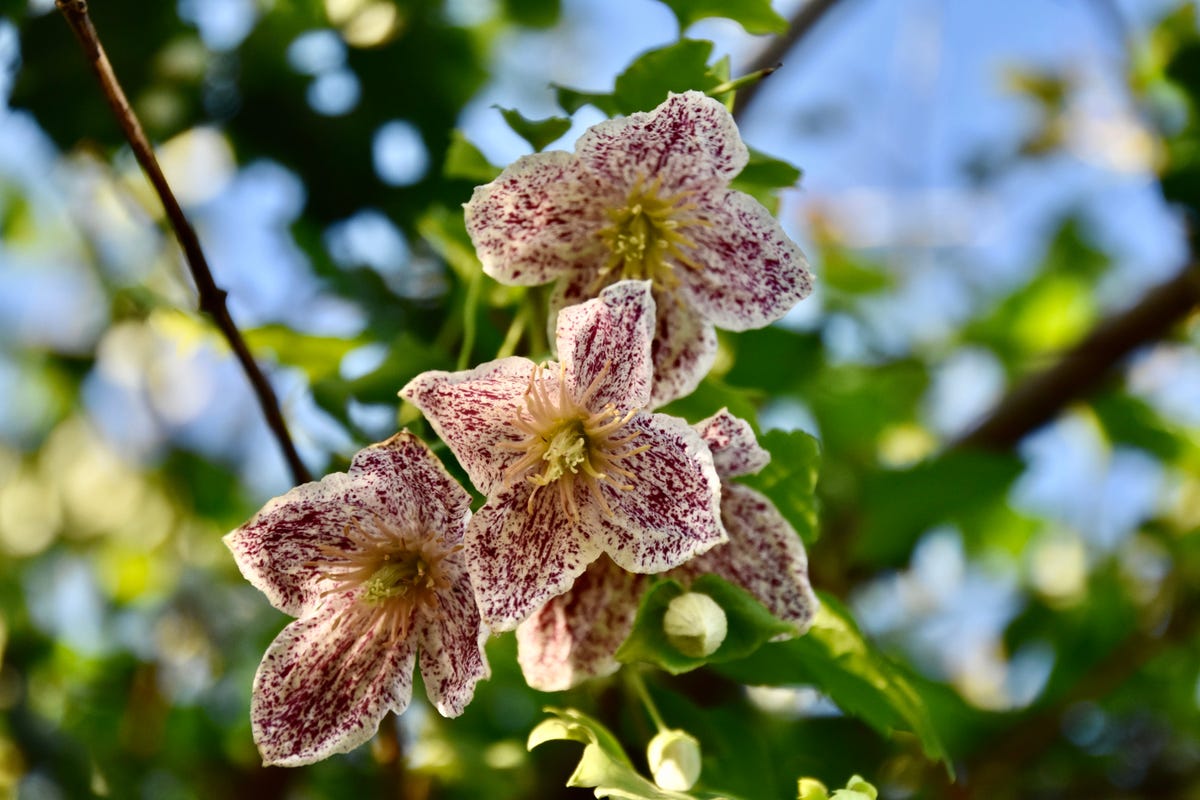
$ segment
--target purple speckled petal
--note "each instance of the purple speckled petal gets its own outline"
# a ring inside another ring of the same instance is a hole
[[[596,299],[560,310],[557,322],[557,349],[565,371],[567,385],[576,398],[580,398],[603,371],[587,405],[593,412],[611,402],[619,409],[641,408],[649,401],[652,376],[651,349],[655,312],[649,281],[621,281],[603,290]]]
[[[422,373],[405,386],[400,395],[422,411],[440,438],[448,445],[479,491],[487,495],[502,482],[505,470],[520,454],[495,446],[502,441],[519,441],[523,436],[511,423],[525,406],[524,396],[535,366],[530,360],[518,357],[509,357],[484,364],[472,370],[459,372],[434,371]]]
[[[756,473],[770,462],[771,454],[759,445],[753,430],[748,422],[731,414],[727,409],[721,409],[717,413],[693,426],[709,446],[718,475],[723,479]]]
[[[473,518],[467,529],[465,553],[472,583],[483,620],[495,632],[512,630],[548,599],[565,591],[585,568],[600,555],[600,549],[564,511],[555,485],[537,490],[530,510],[527,499],[534,487],[525,481],[495,493]]]
[[[656,408],[693,392],[714,364],[718,349],[718,342],[714,327],[683,301],[679,293],[662,294],[655,292],[657,306],[656,335],[652,347],[655,375],[649,408]]]
[[[760,203],[742,192],[719,191],[697,199],[701,206],[699,214],[712,224],[689,228],[693,246],[688,253],[699,268],[676,270],[681,282],[679,290],[693,306],[718,327],[735,331],[762,327],[780,318],[811,291],[812,281],[805,256],[783,231],[779,223]]]
[[[737,484],[725,483],[721,514],[730,538],[727,544],[717,546],[675,571],[680,576],[693,577],[706,573],[714,573],[744,588],[780,619],[795,624],[800,632],[807,630],[819,605],[807,577],[807,558],[801,540],[769,499],[751,488]]]
[[[281,632],[268,649],[255,677],[250,714],[254,737],[266,765],[295,766],[315,762],[336,753],[347,752],[372,737],[386,711],[403,712],[411,698],[415,643],[409,638],[398,647],[388,644],[387,637],[367,636],[351,626],[337,625],[335,616],[345,598],[327,604],[317,614],[291,623]]]
[[[371,512],[373,504],[368,497],[374,494],[373,481],[358,480],[344,473],[334,473],[317,482],[303,484],[270,501],[249,521],[223,538],[244,577],[264,594],[274,607],[287,614],[298,617],[320,604],[320,595],[327,587],[312,562],[319,557],[323,546],[345,546],[344,530]]]
[[[371,481],[361,492],[363,503],[372,506],[383,519],[405,523],[410,530],[423,533],[434,531],[449,546],[461,541],[466,521],[470,513],[471,496],[446,470],[440,461],[419,438],[407,431],[402,431],[384,442],[369,446],[356,453],[348,473],[356,482]]]
[[[581,262],[592,261],[603,263],[605,249],[595,233],[607,223],[603,208],[622,200],[617,196],[608,201],[605,196],[616,191],[600,183],[582,168],[572,154],[557,151],[521,157],[491,183],[476,188],[471,199],[465,206],[466,226],[486,273],[504,284],[533,285],[547,282]]]
[[[419,625],[421,647],[419,657],[420,668],[430,702],[443,716],[454,717],[459,716],[473,697],[476,682],[491,675],[483,648],[491,633],[481,622],[462,553],[456,551],[442,560],[441,567],[450,584],[447,589],[438,592],[438,607],[421,613]]]
[[[630,477],[620,476],[633,489],[622,491],[606,484],[602,488],[612,511],[611,515],[594,502],[583,509],[589,530],[597,532],[596,540],[618,565],[633,572],[657,573],[674,567],[728,539],[719,517],[720,483],[707,447],[701,438],[684,420],[661,414],[640,414],[629,421],[624,431],[642,431],[633,444],[651,446],[647,450],[619,461],[617,465],[631,473]]]
[[[612,674],[620,667],[613,655],[632,630],[640,599],[650,581],[647,577],[621,569],[606,556],[601,556],[575,581],[570,590],[553,598],[517,628],[518,659],[527,683],[533,688],[543,691],[560,691],[568,689],[587,679]]]
[[[672,96],[654,110],[600,123],[586,131],[576,144],[576,154],[587,169],[609,185],[630,188],[638,181],[660,180],[665,191],[672,194],[682,190],[706,189],[725,184],[740,172],[748,160],[748,152],[741,140],[733,117],[722,104],[700,92],[691,91]]]

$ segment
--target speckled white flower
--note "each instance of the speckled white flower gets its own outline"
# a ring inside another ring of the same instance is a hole
[[[297,618],[272,642],[255,676],[251,710],[253,734],[265,763],[288,766],[306,764],[352,749],[371,737],[387,711],[402,712],[411,701],[413,668],[418,657],[429,700],[445,716],[458,716],[473,696],[475,684],[490,673],[482,647],[490,633],[481,623],[464,565],[461,544],[471,498],[421,441],[405,431],[359,452],[348,471],[300,486],[269,502],[254,518],[224,538],[244,576],[280,610]]]
[[[670,571],[665,576],[686,582],[710,572],[746,589],[780,619],[794,624],[799,633],[809,628],[818,603],[808,581],[806,553],[796,532],[767,498],[755,490],[727,479],[756,472],[768,463],[770,455],[759,446],[749,425],[724,410],[694,426],[710,447],[722,484],[721,515],[730,540]],[[602,559],[594,563],[569,591],[552,599],[517,629],[518,659],[529,686],[546,691],[564,690],[589,678],[610,674],[619,668],[613,654],[630,633],[642,595],[651,585],[646,576],[632,576],[610,560]]]
[[[400,394],[421,409],[488,501],[469,524],[465,538],[468,567],[483,618],[493,630],[511,630],[548,599],[567,590],[583,571],[604,552],[625,570],[644,574],[668,570],[726,540],[719,513],[719,481],[708,449],[700,435],[681,419],[642,411],[651,394],[650,336],[655,312],[648,281],[623,281],[605,289],[597,299],[562,310],[558,318],[557,345],[562,363],[539,365],[519,356],[498,360],[461,373],[427,372],[410,382]]]
[[[465,207],[467,227],[486,273],[503,283],[531,286],[557,280],[552,306],[559,309],[595,296],[601,288],[621,279],[651,280],[657,307],[653,353],[654,379],[651,408],[691,392],[711,366],[716,353],[715,326],[737,331],[761,327],[779,318],[811,291],[811,280],[803,253],[783,232],[777,220],[755,199],[727,187],[749,158],[731,115],[719,102],[695,91],[671,96],[655,110],[600,123],[581,136],[573,154],[557,151],[521,157],[490,184],[477,188]]]

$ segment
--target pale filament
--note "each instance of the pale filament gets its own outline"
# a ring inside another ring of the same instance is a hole
[[[376,515],[372,515],[369,525],[356,517],[343,528],[344,546],[323,545],[320,549],[321,557],[308,563],[321,578],[329,581],[331,585],[321,593],[322,599],[334,595],[353,595],[340,610],[333,624],[335,628],[346,625],[358,632],[361,648],[375,635],[383,635],[390,646],[399,645],[408,636],[415,611],[421,608],[432,609],[439,605],[438,593],[451,585],[440,562],[461,547],[447,548],[431,538],[402,531]]]
[[[657,175],[649,184],[641,177],[634,183],[622,207],[608,209],[609,225],[599,230],[597,235],[608,246],[609,256],[589,290],[594,292],[615,278],[652,280],[655,289],[674,289],[680,282],[674,271],[676,264],[695,271],[701,268],[685,251],[696,246],[688,231],[712,223],[695,213],[699,206],[692,198],[694,191],[686,190],[662,196],[662,177]]]
[[[563,365],[559,365],[557,398],[549,386],[545,365],[534,366],[525,395],[527,415],[518,413],[512,424],[526,436],[519,441],[500,442],[499,447],[524,453],[505,472],[506,486],[522,477],[534,487],[527,501],[527,510],[531,514],[538,489],[556,484],[560,503],[565,513],[573,520],[579,520],[579,510],[576,487],[580,483],[608,515],[613,513],[600,485],[605,483],[620,491],[631,491],[634,473],[618,465],[619,461],[646,451],[650,445],[623,449],[641,435],[640,429],[622,437],[618,433],[639,412],[636,408],[623,413],[609,402],[594,413],[588,407],[612,366],[607,361],[578,399],[568,389]]]

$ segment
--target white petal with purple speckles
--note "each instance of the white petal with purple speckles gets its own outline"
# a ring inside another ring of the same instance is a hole
[[[545,601],[569,588],[573,582],[600,553],[600,549],[566,513],[552,487],[539,488],[530,505],[528,499],[533,486],[523,482],[499,492],[474,516],[467,530],[466,556],[472,584],[482,616],[488,627],[497,632],[513,629]]]
[[[312,563],[323,546],[341,543],[343,530],[362,515],[362,485],[343,473],[327,475],[321,481],[304,484],[268,502],[250,521],[224,537],[224,542],[231,551],[244,577],[264,594],[273,606],[286,614],[297,616],[316,607],[325,587]]]
[[[399,394],[422,411],[441,439],[448,445],[479,491],[487,494],[503,481],[504,472],[516,455],[495,446],[500,442],[520,439],[510,424],[525,404],[524,396],[535,365],[526,358],[509,357],[484,364],[472,370],[452,373],[440,371],[425,372],[410,381]]]
[[[694,244],[689,253],[699,268],[678,271],[681,283],[678,291],[718,327],[738,331],[762,327],[778,319],[811,292],[811,279],[804,254],[784,233],[778,221],[757,200],[743,193],[723,190],[703,199],[700,214],[712,224],[696,227],[689,232]]]
[[[423,623],[420,628],[420,670],[430,701],[443,716],[455,717],[461,714],[473,696],[476,681],[489,677],[490,671],[483,648],[491,632],[482,624],[466,571],[465,560],[460,552],[447,557],[442,563],[454,577],[448,590],[439,594],[439,605],[423,615]]]
[[[640,409],[649,401],[652,376],[651,349],[655,312],[649,281],[622,281],[603,290],[598,299],[564,309],[558,314],[557,339],[559,356],[565,370],[568,387],[579,397],[599,378],[591,397],[600,406],[611,402],[624,409]]]
[[[266,765],[295,766],[315,762],[336,753],[347,752],[372,737],[386,711],[403,711],[411,699],[413,666],[416,646],[411,640],[399,648],[386,646],[385,637],[362,637],[361,632],[337,623],[342,603],[332,601],[318,613],[290,623],[270,645],[255,677],[251,710],[253,735]]]
[[[630,187],[639,180],[661,180],[665,191],[693,190],[726,183],[740,172],[748,160],[748,152],[741,140],[734,119],[723,105],[700,92],[690,91],[683,94],[674,94],[654,110],[600,123],[586,131],[576,144],[576,154],[586,167],[603,181],[617,186]]]
[[[560,691],[568,689],[589,678],[610,675],[620,666],[613,655],[632,630],[641,595],[650,580],[645,576],[623,570],[607,557],[600,557],[580,576],[569,591],[553,598],[517,628],[518,660],[527,683],[532,687],[544,691]]]
[[[807,559],[801,540],[769,499],[749,487],[728,483],[723,487],[722,514],[729,537],[728,544],[718,546],[683,566],[678,573],[693,576],[711,572],[745,588],[776,616],[795,625],[801,633],[810,625],[818,604],[807,577]]]
[[[733,415],[726,409],[722,409],[717,413],[693,426],[709,446],[718,475],[723,479],[756,473],[770,462],[771,454],[760,446],[749,423]]]
[[[595,233],[607,222],[597,199],[612,191],[582,169],[572,154],[557,151],[521,157],[492,182],[475,190],[471,200],[464,206],[466,225],[486,273],[505,284],[534,285],[550,281],[581,259],[603,259],[603,252]]]
[[[620,566],[633,572],[652,573],[666,571],[728,539],[719,518],[720,483],[707,447],[697,433],[683,420],[663,414],[638,415],[629,424],[630,429],[642,431],[636,442],[649,448],[622,461],[620,466],[630,473],[624,477],[631,489],[621,490],[605,485],[604,489],[612,514],[594,504],[587,507],[584,519],[591,521],[590,530],[600,530],[603,549]]]

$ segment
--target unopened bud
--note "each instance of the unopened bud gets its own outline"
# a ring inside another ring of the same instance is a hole
[[[664,631],[670,643],[683,654],[695,658],[701,658],[712,654],[722,645],[727,633],[727,620],[724,610],[710,596],[697,592],[687,592],[670,601],[663,622]]]
[[[692,788],[698,779],[701,769],[701,754],[699,741],[682,730],[665,730],[658,733],[650,742],[647,749],[647,758],[655,783],[661,788],[668,791],[686,791]]]
[[[802,778],[799,780],[798,793],[798,800],[829,800],[827,787],[820,781],[814,778]]]

